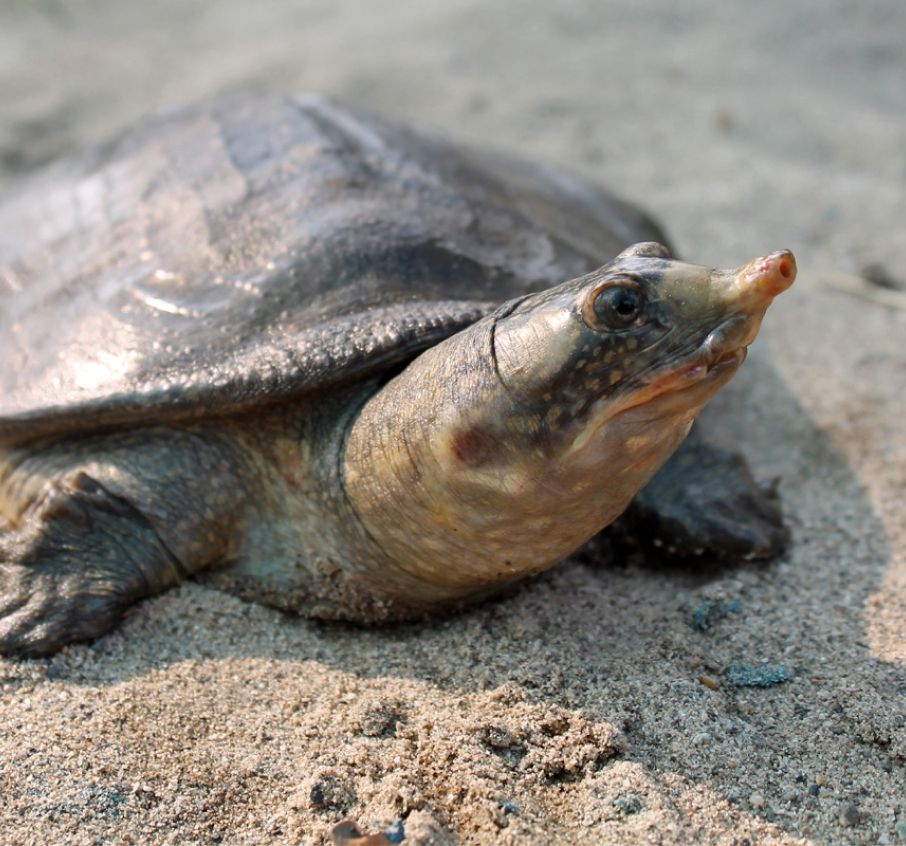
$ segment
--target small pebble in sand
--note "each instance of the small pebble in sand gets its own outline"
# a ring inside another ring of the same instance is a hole
[[[749,804],[752,808],[759,809],[763,808],[766,803],[763,794],[757,791],[753,791],[749,797]]]
[[[699,675],[699,682],[704,686],[712,690],[718,689],[719,685],[719,681],[713,677],[708,675]]]
[[[692,613],[692,626],[696,629],[703,632],[708,630],[729,614],[739,611],[742,603],[738,600],[726,601],[702,600]]]
[[[785,682],[791,678],[792,672],[790,668],[784,665],[773,665],[767,664],[759,666],[753,666],[737,663],[729,666],[726,672],[726,677],[730,684],[737,687],[767,687]]]
[[[397,820],[385,831],[384,835],[391,844],[397,844],[402,842],[405,836],[403,821]]]
[[[622,812],[627,815],[636,814],[642,810],[642,803],[638,796],[634,794],[624,794],[616,797],[612,803]]]
[[[840,818],[841,822],[848,826],[855,826],[861,821],[861,814],[856,804],[852,803],[848,803],[841,809]]]

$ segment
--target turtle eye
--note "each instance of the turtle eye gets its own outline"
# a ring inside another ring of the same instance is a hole
[[[597,330],[625,330],[639,323],[645,312],[647,300],[646,294],[638,283],[630,279],[615,281],[611,280],[592,291],[582,307],[583,320],[591,328]]]

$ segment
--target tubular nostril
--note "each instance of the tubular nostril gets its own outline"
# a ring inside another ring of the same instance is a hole
[[[776,262],[775,267],[776,272],[782,279],[787,280],[790,284],[795,279],[797,271],[795,258],[789,250],[781,250],[771,255],[769,258]]]
[[[755,289],[762,295],[775,296],[788,288],[796,278],[797,270],[795,258],[789,250],[781,250],[751,262],[747,267],[747,278],[750,283],[754,283]]]
[[[752,260],[737,271],[733,284],[728,291],[728,300],[736,308],[744,311],[756,308],[763,309],[771,299],[789,288],[797,277],[797,264],[793,253],[788,250],[781,250]]]

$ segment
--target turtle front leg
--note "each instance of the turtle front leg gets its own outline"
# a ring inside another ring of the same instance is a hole
[[[610,529],[617,538],[624,537],[656,550],[658,555],[677,557],[705,556],[718,560],[768,559],[783,553],[789,541],[789,530],[784,526],[778,493],[773,485],[759,485],[754,479],[746,461],[741,455],[708,443],[697,431],[697,426],[687,439],[639,494],[624,514]]]
[[[26,507],[0,534],[0,654],[34,657],[51,654],[67,643],[95,639],[112,629],[130,604],[163,591],[224,555],[232,542],[224,527],[235,524],[236,483],[213,468],[220,465],[207,444],[174,432],[143,437],[128,433],[61,445],[35,454],[14,456],[0,484],[5,501],[23,501]],[[208,486],[203,494],[197,486]]]

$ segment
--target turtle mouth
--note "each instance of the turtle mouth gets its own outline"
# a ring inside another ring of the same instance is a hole
[[[715,383],[724,383],[741,365],[747,356],[747,346],[754,334],[751,320],[747,318],[733,317],[708,334],[690,361],[677,367],[669,367],[654,375],[618,413],[647,404],[666,395],[676,395],[679,409],[687,391],[708,392]]]
[[[580,452],[589,445],[615,420],[631,418],[635,425],[670,419],[676,420],[694,417],[701,408],[735,373],[746,358],[747,350],[744,346],[721,350],[707,339],[691,362],[662,371],[637,390],[624,402],[614,407],[612,400],[602,400],[592,406],[591,425],[586,425],[572,444],[572,452]]]
[[[642,392],[639,400],[628,405],[625,410],[651,401],[666,393],[677,393],[699,386],[704,382],[710,382],[732,370],[737,369],[743,362],[747,353],[746,348],[741,347],[717,354],[711,353],[700,354],[693,362],[671,370],[651,380]]]

